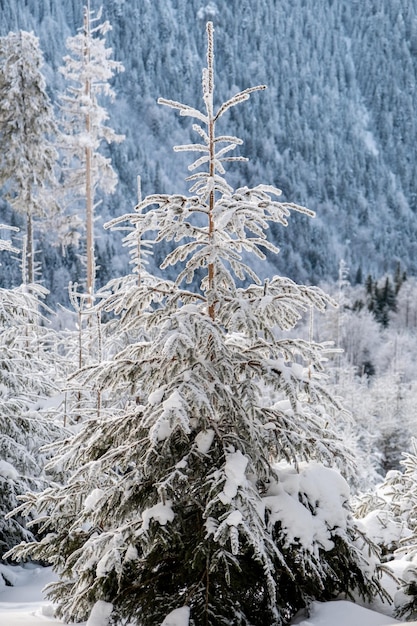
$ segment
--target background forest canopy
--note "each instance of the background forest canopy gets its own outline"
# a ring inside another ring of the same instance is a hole
[[[278,256],[270,255],[264,274],[281,273],[299,281],[316,283],[337,278],[339,260],[344,258],[354,277],[372,275],[376,278],[395,271],[398,261],[410,276],[416,273],[416,104],[417,8],[406,0],[360,2],[324,0],[315,3],[314,12],[304,0],[285,2],[266,1],[256,6],[247,1],[157,0],[153,2],[106,0],[102,17],[113,25],[106,38],[115,59],[123,63],[126,72],[114,76],[115,102],[105,102],[112,128],[126,137],[124,142],[103,147],[120,179],[114,195],[104,196],[96,214],[96,248],[99,285],[128,269],[128,258],[118,234],[105,232],[101,226],[109,219],[131,209],[137,201],[136,176],[141,175],[143,194],[185,189],[186,159],[168,149],[193,132],[186,120],[178,120],[157,104],[157,98],[177,96],[194,107],[200,103],[200,77],[198,69],[204,61],[203,31],[207,20],[213,20],[218,38],[216,60],[218,93],[226,98],[252,84],[265,83],[269,90],[243,107],[231,111],[229,122],[237,136],[245,140],[240,152],[251,159],[230,169],[234,185],[252,185],[266,180],[283,190],[284,197],[315,210],[315,221],[295,214],[284,232],[272,226],[272,238],[282,250]],[[55,103],[66,84],[58,69],[66,52],[65,41],[82,26],[82,3],[77,0],[61,3],[29,0],[24,3],[0,2],[0,36],[21,29],[33,32],[39,38],[45,61],[43,69],[49,94]],[[48,302],[66,301],[68,280],[80,280],[79,251],[70,248],[64,256],[56,245],[56,233],[38,232],[37,258],[43,283],[51,291]],[[20,267],[6,256],[2,261],[2,286],[7,287],[20,283]],[[22,218],[1,202],[1,222],[22,227]],[[155,269],[161,259],[155,258]]]

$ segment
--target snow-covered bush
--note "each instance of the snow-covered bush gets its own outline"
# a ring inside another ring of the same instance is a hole
[[[67,484],[36,494],[27,493],[19,510],[22,515],[37,507],[41,530],[47,533],[41,541],[24,543],[10,552],[17,558],[34,557],[51,561],[61,580],[49,587],[50,596],[57,602],[59,615],[67,620],[85,620],[98,601],[113,605],[112,620],[132,620],[144,626],[170,622],[166,615],[181,612],[190,625],[281,624],[312,600],[356,592],[369,599],[379,588],[373,565],[367,561],[359,533],[347,507],[348,486],[334,467],[348,469],[348,455],[335,431],[335,421],[344,419],[339,403],[327,392],[323,366],[327,346],[286,335],[311,306],[322,311],[332,301],[318,288],[301,286],[282,276],[263,283],[241,256],[251,254],[264,259],[263,248],[277,251],[265,237],[269,221],[284,225],[291,210],[310,215],[306,208],[279,201],[280,190],[267,185],[234,189],[225,181],[223,164],[241,141],[233,136],[216,134],[216,125],[224,113],[262,87],[245,90],[214,109],[213,32],[209,22],[207,66],[203,73],[204,113],[174,101],[160,101],[197,120],[193,127],[201,142],[176,148],[197,152],[198,159],[190,166],[191,196],[158,194],[146,197],[132,214],[113,221],[112,227],[128,221],[133,227],[126,244],[134,246],[145,232],[157,232],[155,243],[173,240],[177,244],[161,266],[182,264],[175,283],[145,274],[124,279],[100,306],[114,316],[121,335],[131,337],[128,345],[109,358],[79,372],[80,384],[93,384],[114,399],[114,411],[89,421],[74,438],[62,443],[55,463],[69,473]],[[200,278],[200,289],[186,288]]]
[[[395,594],[394,601],[399,616],[409,619],[416,619],[417,615],[417,441],[413,438],[411,442],[411,452],[403,453],[402,471],[394,470],[388,472],[385,479],[374,492],[370,492],[357,499],[356,506],[356,513],[364,527],[368,536],[380,547],[383,555],[388,563],[392,560],[400,558],[403,562],[401,570],[398,593]]]

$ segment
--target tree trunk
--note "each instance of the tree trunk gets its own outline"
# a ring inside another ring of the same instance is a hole
[[[86,235],[87,243],[87,286],[88,302],[91,303],[94,295],[95,271],[94,238],[93,200],[91,164],[92,157],[91,148],[86,148]]]
[[[29,212],[27,215],[27,236],[26,259],[22,262],[26,262],[26,272],[23,273],[27,276],[27,281],[29,284],[34,283],[34,249],[33,226],[33,222],[31,213]]]
[[[94,239],[94,194],[92,176],[92,148],[88,145],[85,150],[86,168],[86,241],[87,268],[86,266],[87,277],[86,284],[88,297],[87,302],[90,306],[93,302],[95,285],[95,262]],[[84,15],[85,51],[84,50],[86,65],[90,59],[89,41],[90,39],[90,16],[89,5],[84,9]],[[91,98],[91,84],[88,77],[85,82],[85,94],[88,100]],[[88,137],[91,131],[91,120],[90,115],[87,111],[86,118],[86,131]]]
[[[213,105],[214,77],[214,69],[213,65],[214,61],[213,52],[213,30],[211,26],[207,25],[208,43],[207,55],[208,69],[208,97],[209,99],[207,108],[208,116],[209,148],[209,175],[213,180],[215,173],[215,143]],[[212,299],[215,280],[215,270],[214,263],[211,262],[208,266],[208,294],[210,301],[208,308],[208,312],[213,321],[215,318],[215,303]],[[213,187],[210,192],[209,201],[208,226],[208,231],[210,244],[212,243],[214,235],[214,222],[213,217],[215,201],[215,193]]]

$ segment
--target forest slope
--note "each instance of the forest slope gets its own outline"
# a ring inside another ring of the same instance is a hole
[[[171,98],[199,106],[200,72],[204,51],[201,44],[206,20],[214,20],[218,53],[216,58],[217,92],[223,99],[253,84],[266,83],[268,91],[252,100],[250,105],[232,113],[227,126],[245,140],[241,152],[251,160],[233,171],[236,183],[252,185],[267,181],[284,190],[284,196],[317,211],[314,222],[297,215],[286,232],[273,234],[283,253],[270,259],[270,269],[304,282],[336,278],[339,259],[344,258],[354,274],[358,268],[378,276],[393,269],[398,259],[410,274],[416,273],[416,209],[417,185],[416,166],[417,126],[415,120],[416,103],[417,7],[407,0],[370,0],[365,3],[354,0],[317,0],[314,4],[300,0],[265,0],[261,3],[238,0],[211,2],[199,0],[105,0],[102,16],[114,26],[108,38],[116,59],[124,64],[126,71],[115,79],[117,99],[110,109],[113,128],[126,135],[126,142],[112,148],[113,162],[121,180],[116,195],[104,202],[97,225],[102,281],[128,264],[125,257],[114,264],[115,257],[122,254],[119,240],[101,232],[100,225],[109,217],[129,211],[136,201],[136,175],[141,174],[144,194],[177,190],[187,174],[185,162],[173,156],[168,146],[183,140],[188,121],[178,121],[156,103],[157,97]],[[17,29],[32,30],[39,37],[46,61],[45,75],[52,95],[64,87],[57,68],[62,65],[66,37],[74,34],[82,23],[82,8],[80,0],[52,3],[47,0],[30,0],[13,3],[0,1],[0,36]],[[65,288],[66,272],[57,272],[62,261],[55,251],[44,252],[55,257],[44,265],[54,268],[55,278],[46,272],[45,281],[52,291]],[[2,221],[10,217],[3,204]]]

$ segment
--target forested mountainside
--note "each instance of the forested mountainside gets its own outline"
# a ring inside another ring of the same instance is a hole
[[[123,63],[126,71],[115,78],[116,101],[108,107],[113,128],[127,136],[124,142],[111,148],[113,163],[120,179],[116,194],[103,202],[97,222],[98,259],[102,281],[128,267],[128,260],[114,236],[100,231],[107,218],[132,210],[137,198],[136,176],[141,175],[143,193],[185,191],[188,161],[172,152],[172,145],[187,142],[186,133],[192,134],[190,120],[181,118],[155,102],[159,96],[197,105],[201,97],[201,68],[204,64],[204,31],[206,20],[213,20],[216,32],[216,94],[222,100],[245,88],[264,82],[269,90],[254,95],[247,106],[230,110],[226,129],[245,141],[240,152],[251,160],[232,165],[235,184],[272,183],[283,190],[285,198],[316,210],[316,220],[294,215],[288,229],[274,231],[274,238],[283,250],[269,261],[271,270],[305,282],[336,278],[339,260],[343,258],[354,273],[379,275],[392,270],[399,260],[409,274],[417,274],[417,186],[416,163],[417,139],[417,6],[408,0],[264,0],[258,4],[245,0],[103,0],[103,19],[108,19],[113,27],[107,39],[115,58]],[[82,0],[0,0],[0,36],[19,29],[32,31],[39,37],[46,63],[44,72],[52,98],[64,86],[59,70],[65,50],[65,40],[82,25]],[[76,263],[70,255],[63,259],[59,249],[49,246],[44,234],[43,278],[51,291],[64,290]],[[17,271],[3,261],[2,281],[10,282]],[[3,202],[0,222],[19,223]],[[91,9],[100,9],[99,0],[92,0]]]

